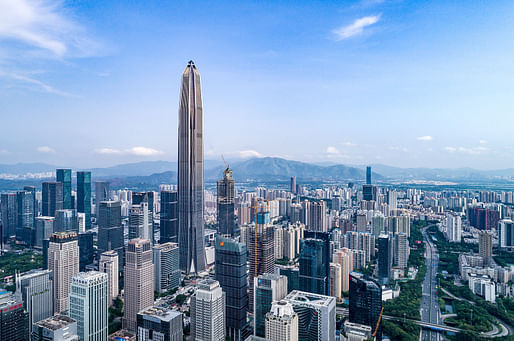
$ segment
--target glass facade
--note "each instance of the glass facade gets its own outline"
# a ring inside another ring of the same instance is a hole
[[[85,229],[91,229],[91,172],[77,172],[77,212],[84,213],[85,215]]]

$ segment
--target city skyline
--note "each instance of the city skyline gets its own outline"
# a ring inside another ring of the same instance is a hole
[[[427,4],[380,1],[357,1],[342,5],[334,2],[312,3],[301,6],[291,2],[254,4],[249,3],[194,6],[190,4],[67,4],[50,0],[40,3],[21,1],[0,4],[0,19],[0,82],[4,124],[10,127],[0,138],[0,164],[35,161],[85,168],[145,160],[177,160],[176,115],[179,71],[188,59],[196,60],[203,73],[206,111],[205,158],[277,156],[300,161],[352,164],[380,163],[405,167],[469,167],[494,169],[513,167],[514,145],[508,140],[512,106],[510,102],[512,66],[507,56],[511,54],[512,24],[508,19],[514,11],[513,3],[475,4],[434,2]],[[187,22],[182,14],[194,10],[197,14],[193,20]],[[129,135],[146,135],[145,140],[131,141]]]

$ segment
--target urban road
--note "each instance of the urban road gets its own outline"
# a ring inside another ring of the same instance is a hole
[[[421,316],[421,321],[434,325],[438,325],[442,324],[440,309],[438,301],[436,276],[438,268],[439,256],[437,248],[429,237],[426,231],[429,225],[422,230],[425,246],[426,265],[427,269],[424,281],[422,285],[422,295],[420,308]],[[438,331],[422,328],[420,336],[420,340],[425,341],[440,341],[441,337],[440,333]]]

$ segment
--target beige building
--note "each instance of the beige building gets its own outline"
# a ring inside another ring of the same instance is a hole
[[[488,231],[480,231],[479,234],[479,255],[483,258],[484,262],[484,266],[488,263],[492,255],[492,235],[493,234]]]
[[[341,264],[341,285],[342,291],[347,292],[349,291],[349,275],[352,270],[353,272],[353,255],[352,251],[347,248],[336,249],[333,255],[333,263]]]
[[[115,250],[111,250],[102,253],[100,257],[99,266],[99,271],[108,274],[108,287],[109,305],[111,305],[119,293],[119,279],[118,258],[118,254]]]
[[[342,266],[338,263],[332,263],[334,262],[330,263],[330,296],[336,297],[337,301],[341,301],[342,297]]]
[[[265,329],[265,338],[273,341],[298,341],[298,315],[295,313],[291,304],[285,301],[276,301],[272,303],[271,311],[266,314]]]
[[[68,305],[69,291],[73,276],[79,273],[79,253],[78,238],[76,232],[59,232],[51,235],[48,250],[48,269],[53,271],[54,306],[54,313],[58,314],[67,311]]]
[[[154,269],[152,259],[152,245],[150,240],[136,238],[129,241],[126,250],[126,261],[124,269],[124,300],[124,310],[123,327],[130,331],[137,331],[137,313],[146,308],[153,305],[154,301]]]

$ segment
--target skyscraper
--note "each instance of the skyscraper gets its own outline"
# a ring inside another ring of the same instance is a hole
[[[118,254],[119,258],[119,267],[123,266],[124,256],[124,244],[123,229],[121,221],[121,205],[119,201],[103,201],[99,203],[99,215],[97,216],[98,228],[98,252],[100,253],[111,250],[115,250]]]
[[[117,252],[113,250],[103,252],[100,256],[99,265],[99,271],[107,274],[108,278],[108,287],[109,305],[111,305],[114,299],[118,296],[119,292],[119,271],[118,264],[119,266],[118,256]]]
[[[160,194],[160,244],[170,242],[178,243],[178,196],[177,191],[171,191],[163,190]]]
[[[30,247],[34,246],[35,232],[35,209],[34,205],[35,199],[35,193],[30,191],[19,191],[16,196],[17,198],[17,218],[16,239],[24,242]]]
[[[0,341],[25,341],[29,339],[28,313],[24,309],[22,299],[3,289],[0,289]]]
[[[138,341],[182,341],[184,336],[183,331],[183,313],[157,306],[153,306],[141,311],[137,315],[137,331]]]
[[[217,214],[218,234],[234,236],[238,233],[235,231],[236,223],[235,225],[234,202],[235,190],[234,179],[232,175],[232,170],[227,166],[224,172],[223,178],[217,181]]]
[[[73,209],[72,192],[72,173],[71,169],[56,169],[56,181],[62,183],[62,187],[63,189],[62,193],[63,205],[62,209]]]
[[[390,236],[386,234],[381,234],[378,239],[378,276],[380,283],[384,284],[388,284],[391,276],[391,272],[393,261],[392,243]]]
[[[4,241],[16,234],[18,216],[17,209],[17,197],[16,193],[2,193],[0,196],[0,208],[3,227],[3,236]]]
[[[359,273],[353,272],[350,275],[349,308],[349,322],[370,326],[374,332],[377,327],[382,307],[382,295],[381,286],[375,281]],[[378,328],[377,335],[377,340],[381,340],[381,328]]]
[[[272,303],[271,311],[266,314],[265,338],[273,341],[298,341],[298,314],[295,313],[291,304],[285,301],[276,301]]]
[[[393,259],[394,261],[394,265],[405,270],[407,266],[409,255],[409,244],[407,236],[405,233],[399,233],[394,236],[394,255]]]
[[[137,327],[137,313],[142,310],[153,305],[154,301],[154,279],[152,257],[152,248],[150,240],[134,239],[128,242],[126,254],[126,263],[124,269],[124,295],[125,299],[123,324],[124,328],[130,331],[136,331]]]
[[[297,190],[296,181],[296,176],[292,176],[290,180],[290,192],[294,194],[296,194],[296,188]]]
[[[55,218],[53,217],[40,216],[36,218],[36,231],[35,235],[34,246],[38,248],[43,248],[43,240],[48,239],[53,232],[54,222]]]
[[[77,274],[72,278],[69,301],[69,316],[73,319],[77,321],[77,333],[81,340],[88,341],[107,340],[108,332],[108,277],[105,273],[93,271],[81,272]]]
[[[178,244],[169,242],[162,244],[157,244],[153,246],[154,281],[154,289],[156,292],[163,293],[169,290],[176,288],[180,285],[180,276],[181,274],[179,266],[179,253]]]
[[[227,335],[233,340],[242,340],[243,336],[243,330],[246,325],[246,313],[248,309],[247,278],[247,249],[245,244],[236,242],[232,239],[216,235],[215,258],[215,279],[219,282],[222,289],[226,295],[226,321]]]
[[[63,182],[42,182],[42,216],[54,216],[56,210],[63,209]]]
[[[182,76],[181,95],[179,114],[178,143],[178,181],[179,229],[180,267],[188,274],[192,272],[197,273],[205,269],[205,263],[203,205],[204,185],[203,134],[203,112],[200,80],[200,76],[194,63],[190,60]]]
[[[79,250],[76,232],[60,232],[51,235],[48,250],[48,269],[53,271],[54,303],[54,313],[60,313],[65,312],[68,308],[68,300],[71,281],[73,276],[79,272]]]
[[[330,277],[329,275],[330,283],[330,296],[335,297],[337,298],[335,299],[341,300],[342,296],[342,266],[338,263],[330,263]]]
[[[329,253],[326,252],[325,248],[327,245],[323,240],[311,238],[301,239],[301,249],[299,257],[299,284],[303,291],[325,295],[329,295],[329,286],[330,264]]]
[[[254,335],[265,337],[265,322],[266,314],[271,310],[272,302],[281,300],[283,298],[287,295],[287,279],[285,276],[272,273],[265,273],[257,277],[254,282],[254,311]]]
[[[129,232],[128,236],[129,240],[137,238],[146,239],[153,241],[153,231],[150,222],[148,206],[148,202],[142,202],[139,204],[133,204],[129,209]]]
[[[371,166],[367,166],[366,169],[366,183],[367,185],[371,185],[372,179],[372,177]]]
[[[480,231],[479,234],[479,255],[483,258],[484,264],[488,264],[490,259],[492,255],[492,233],[489,231]]]
[[[72,209],[60,209],[55,211],[54,232],[58,232],[73,231],[78,233],[78,223],[77,214],[76,210]]]
[[[94,261],[94,250],[93,233],[90,231],[82,233],[78,233],[79,257],[79,267],[80,271],[86,271],[86,266],[92,264]]]
[[[499,229],[498,233],[499,235],[498,239],[499,248],[504,249],[512,249],[514,246],[514,222],[510,219],[504,219],[499,222]]]
[[[91,172],[87,171],[81,171],[77,173],[77,212],[84,213],[85,215],[85,229],[87,230],[91,228]]]
[[[194,339],[198,341],[220,341],[225,340],[225,294],[222,290],[218,282],[214,280],[208,279],[200,282],[195,293],[191,298],[191,333]]]
[[[105,201],[109,201],[110,199],[110,183],[106,181],[96,181],[95,184],[95,213],[98,219],[99,211],[99,206],[100,202]]]
[[[143,205],[143,203],[146,203],[148,211],[149,237],[139,237],[137,238],[149,239],[154,244],[154,229],[153,218],[155,198],[155,192],[150,191],[148,192],[132,192],[132,205]]]

